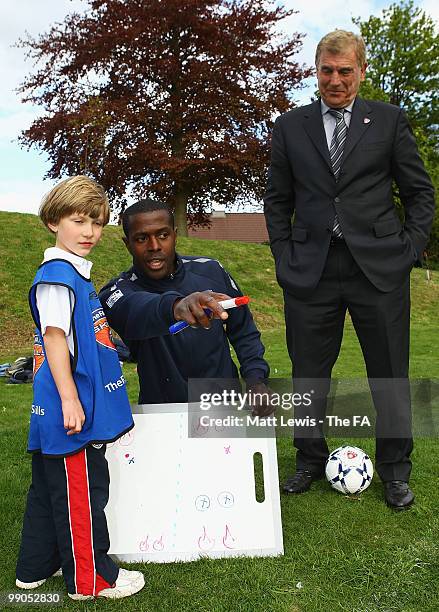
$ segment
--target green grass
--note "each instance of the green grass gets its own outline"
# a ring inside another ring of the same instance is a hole
[[[412,484],[417,497],[416,505],[405,513],[393,513],[383,504],[381,483],[375,478],[369,490],[356,500],[331,491],[326,482],[318,481],[307,495],[281,498],[285,554],[278,558],[207,560],[185,564],[138,564],[148,580],[145,589],[135,597],[119,602],[98,601],[84,604],[68,601],[59,609],[82,610],[115,610],[159,612],[336,612],[437,612],[439,608],[439,508],[438,445],[437,439],[417,439],[415,445]],[[51,244],[50,238],[34,216],[0,212],[2,230],[0,249],[4,264],[0,273],[0,363],[31,352],[32,326],[25,296],[45,247]],[[0,575],[0,592],[13,590],[15,566],[25,499],[30,477],[30,461],[25,452],[31,395],[31,385],[8,385],[0,378],[0,514],[2,518],[0,534],[0,552],[3,563]],[[291,369],[284,341],[282,297],[274,277],[274,267],[267,246],[239,244],[180,239],[179,252],[218,257],[253,300],[252,308],[262,334],[273,377],[288,377]],[[416,377],[439,377],[439,357],[437,347],[439,324],[438,304],[439,290],[437,274],[429,284],[421,270],[412,272],[412,345],[411,376]],[[120,228],[106,228],[103,242],[94,255],[93,277],[97,287],[130,263],[119,236]],[[334,371],[335,377],[363,377],[365,373],[362,357],[351,323],[347,319],[341,354]],[[278,441],[279,474],[281,481],[294,469],[292,442],[281,437]],[[124,365],[131,400],[136,401],[137,383],[134,365]],[[62,579],[52,578],[39,591],[65,590]],[[359,445],[373,455],[374,441],[363,439]],[[329,440],[332,449],[340,444],[341,440]]]

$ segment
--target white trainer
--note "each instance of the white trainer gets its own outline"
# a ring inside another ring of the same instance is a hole
[[[18,588],[25,589],[33,589],[37,588],[42,585],[46,582],[46,579],[44,579],[28,583],[20,581],[19,579],[16,579],[16,585]],[[60,569],[56,571],[52,576],[56,577],[62,576],[62,570],[60,567]]]
[[[46,578],[38,581],[30,582],[23,582],[21,581],[17,578],[15,582],[16,586],[21,589],[33,589],[37,588],[42,585],[46,582]]]
[[[127,597],[136,593],[144,587],[145,582],[144,575],[138,571],[129,571],[121,567],[114,587],[107,588],[100,591],[97,596],[112,599],[117,599]],[[69,597],[74,600],[85,600],[92,599],[94,595],[72,594],[68,593]]]

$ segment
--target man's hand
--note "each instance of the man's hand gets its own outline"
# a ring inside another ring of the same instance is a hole
[[[62,408],[64,424],[64,427],[67,431],[67,435],[72,435],[80,432],[85,421],[85,415],[81,404],[78,398],[72,399],[62,399]]]
[[[204,291],[202,292],[196,292],[189,295],[184,298],[179,299],[174,303],[173,312],[175,320],[178,321],[182,320],[187,322],[190,326],[197,327],[202,327],[206,329],[210,328],[212,318],[224,320],[228,319],[228,315],[218,302],[224,300],[230,299],[230,296],[221,293],[217,293],[210,291]],[[206,314],[205,309],[211,311],[210,315]]]
[[[264,382],[260,382],[250,384],[247,388],[247,392],[251,394],[249,398],[249,404],[252,409],[252,416],[267,417],[274,413],[277,406],[271,406],[271,399],[272,391]]]

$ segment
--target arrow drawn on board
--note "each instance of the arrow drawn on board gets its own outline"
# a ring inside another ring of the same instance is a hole
[[[156,551],[161,551],[164,549],[163,538],[163,534],[162,534],[159,539],[154,541],[153,545],[153,549]]]
[[[198,545],[200,549],[205,551],[207,550],[211,550],[215,544],[215,540],[211,538],[207,535],[207,531],[205,526],[203,526],[203,535],[198,538]]]
[[[147,552],[149,548],[148,540],[149,536],[148,534],[145,539],[140,541],[139,548],[141,552]]]
[[[225,529],[225,533],[222,539],[224,547],[229,549],[233,549],[234,548],[233,543],[235,542],[235,538],[231,535],[231,533],[227,524],[226,523]]]

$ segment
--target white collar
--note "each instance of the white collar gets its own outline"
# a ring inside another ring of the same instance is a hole
[[[321,111],[322,115],[325,115],[330,109],[331,111],[331,107],[327,106],[323,100],[322,98],[320,99],[321,105]],[[338,109],[340,110],[344,110],[348,112],[352,113],[352,109],[355,101],[355,98],[348,106],[343,109]]]
[[[64,250],[57,247],[48,247],[44,252],[44,256],[43,263],[55,259],[62,259],[70,262],[81,275],[90,280],[90,274],[92,266],[92,262],[84,258]]]

